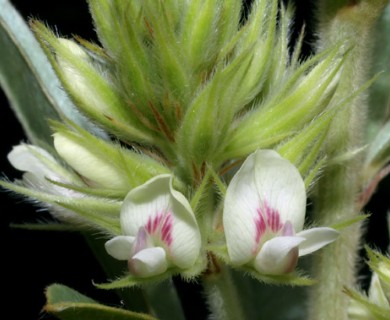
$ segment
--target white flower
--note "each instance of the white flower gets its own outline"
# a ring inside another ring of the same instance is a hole
[[[170,175],[165,174],[157,176],[129,192],[124,201],[121,211],[120,218],[123,235],[115,237],[107,242],[105,246],[108,253],[118,260],[127,260],[130,272],[137,277],[150,277],[164,273],[168,268],[173,267],[185,270],[193,266],[199,256],[201,245],[201,238],[196,219],[188,201],[181,193],[173,189]]]
[[[339,234],[335,229],[323,227],[302,230],[304,222],[306,205],[306,194],[303,180],[295,166],[272,150],[258,150],[248,157],[233,178],[228,187],[224,203],[223,222],[229,256],[232,264],[236,266],[250,265],[260,273],[278,275],[292,272],[296,266],[299,256],[309,254],[334,241]]]
[[[69,190],[52,184],[46,179],[59,182],[68,183],[74,179],[67,171],[60,166],[53,156],[43,149],[33,145],[21,144],[20,145],[14,146],[12,150],[8,155],[8,159],[12,166],[17,169],[24,172],[23,179],[26,184],[35,189],[52,193],[53,194],[62,194]]]
[[[48,194],[62,196],[79,198],[84,196],[82,194],[52,183],[49,180],[61,183],[70,183],[81,184],[81,181],[75,176],[61,166],[52,155],[42,148],[33,145],[25,144],[21,144],[14,147],[8,155],[8,159],[12,166],[18,170],[23,171],[23,184],[27,187]],[[56,206],[48,205],[51,213],[59,218],[75,218],[76,216],[72,211]]]

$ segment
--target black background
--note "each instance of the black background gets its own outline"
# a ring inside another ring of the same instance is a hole
[[[37,214],[35,209],[29,204],[5,192],[0,192],[1,216],[1,268],[3,283],[0,288],[5,297],[1,301],[2,308],[9,311],[14,319],[51,319],[40,311],[45,301],[43,292],[45,287],[54,282],[66,284],[98,300],[108,303],[116,303],[115,296],[95,289],[91,281],[104,282],[106,278],[80,235],[75,233],[62,233],[29,231],[10,228],[8,224],[30,221],[42,216],[42,213]],[[40,19],[57,28],[60,34],[69,36],[75,33],[88,40],[96,40],[86,2],[78,0],[68,1],[32,1],[15,0],[11,1],[26,19],[32,17]],[[6,98],[0,90],[0,112],[1,118],[0,173],[13,179],[21,175],[7,163],[6,156],[13,146],[25,140],[21,127],[7,104]],[[373,214],[368,225],[367,242],[383,249],[387,247],[388,239],[386,232],[385,214],[389,207],[389,180],[383,183],[368,208]],[[180,284],[180,292],[185,303],[188,307],[188,319],[204,319],[204,309],[200,308],[195,317],[196,302],[200,295],[191,295],[188,289],[198,289]],[[306,7],[298,6],[297,30],[304,19],[309,26],[315,22],[310,17],[312,13],[312,8],[309,1],[305,1]],[[306,39],[305,46],[305,52],[310,53],[310,44],[315,40],[314,36],[309,34]],[[366,270],[362,270],[363,285],[367,284]]]

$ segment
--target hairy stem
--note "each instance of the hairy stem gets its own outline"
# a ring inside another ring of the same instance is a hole
[[[210,272],[203,276],[203,284],[206,295],[207,301],[211,314],[210,319],[217,320],[244,320],[245,318],[244,314],[237,291],[230,273],[227,267],[218,263],[215,258],[211,259],[212,268],[209,268]]]
[[[367,81],[367,72],[370,61],[370,50],[371,30],[382,9],[386,6],[387,0],[365,0],[361,1],[351,0],[321,0],[319,8],[320,34],[319,49],[324,49],[340,41],[351,49],[341,77],[336,99],[346,97],[360,86]],[[338,319],[343,320],[348,319],[348,309],[349,299],[343,292],[343,287],[353,287],[356,283],[356,273],[357,251],[359,247],[361,229],[358,224],[343,231],[339,239],[333,244],[324,249],[313,258],[314,275],[320,282],[311,290],[309,319],[316,320]],[[338,221],[352,218],[360,214],[357,201],[361,186],[362,157],[358,156],[348,161],[330,165],[325,171],[323,176],[318,185],[316,202],[315,219],[323,225],[329,225]],[[341,111],[332,125],[332,130],[327,142],[326,151],[330,159],[343,153],[357,149],[362,145],[367,109],[364,96],[360,95],[349,107]]]

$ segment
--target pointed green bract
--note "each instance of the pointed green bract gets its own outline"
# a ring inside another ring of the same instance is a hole
[[[27,188],[13,183],[9,183],[4,181],[0,181],[0,186],[4,188],[38,201],[42,202],[42,206],[48,208],[53,214],[77,224],[85,225],[86,226],[90,224],[90,226],[106,232],[109,234],[119,234],[120,232],[119,215],[121,202],[103,198],[83,197],[74,197],[55,195],[48,193]],[[63,209],[70,211],[63,214]]]
[[[255,272],[251,269],[248,268],[244,270],[256,280],[269,284],[277,285],[281,285],[304,286],[310,286],[315,284],[316,280],[308,277],[304,275],[302,275],[297,271],[291,274],[283,275],[265,275]]]
[[[289,135],[301,129],[306,124],[311,122],[315,116],[326,110],[333,95],[335,86],[337,86],[337,74],[343,62],[342,57],[336,56],[338,49],[334,49],[324,60],[319,62],[307,75],[301,74],[307,70],[298,69],[296,72],[299,77],[296,83],[292,85],[290,78],[276,95],[271,96],[246,114],[232,133],[231,138],[226,148],[226,153],[225,158],[230,157],[239,157],[251,152],[259,148],[266,148],[274,145]]]
[[[127,275],[117,279],[113,280],[112,282],[100,284],[95,284],[96,288],[108,290],[126,288],[136,286],[151,284],[153,283],[162,281],[166,279],[172,275],[168,272],[153,277],[145,278],[138,278],[131,275]]]
[[[102,51],[95,45],[79,39],[79,44],[71,40],[58,38],[40,22],[34,22],[33,27],[63,83],[80,109],[109,132],[126,143],[156,148],[169,165],[174,165],[177,176],[187,183],[193,180],[198,182],[207,164],[217,169],[225,162],[235,158],[242,158],[259,148],[272,147],[293,137],[330,106],[340,70],[346,56],[340,44],[301,63],[298,58],[300,50],[299,43],[290,60],[288,48],[292,7],[281,8],[279,18],[277,0],[254,1],[246,20],[240,22],[242,6],[239,0],[222,0],[181,2],[125,1],[90,0],[89,4],[99,38],[104,47]],[[303,165],[302,170],[314,174],[311,169],[317,162],[318,151]],[[112,174],[110,179],[123,187],[119,174]],[[322,140],[315,137],[319,147]]]
[[[192,161],[195,167],[199,169],[206,162],[212,163],[226,144],[226,138],[235,114],[248,104],[258,93],[266,74],[266,70],[273,42],[276,25],[276,1],[266,4],[264,2],[254,5],[253,12],[240,34],[241,38],[233,38],[234,44],[231,49],[231,59],[222,60],[222,64],[217,64],[211,78],[207,81],[202,89],[192,102],[184,118],[180,129],[177,135],[180,154],[185,156],[185,161],[190,169]],[[262,10],[266,10],[262,14],[258,13]]]
[[[367,295],[355,290],[348,288],[345,289],[346,294],[350,295],[351,301],[349,309],[349,315],[351,320],[360,319],[363,317],[379,319],[388,319],[390,315],[390,305],[389,301],[390,297],[390,259],[386,256],[365,246],[365,247],[369,261],[367,263],[372,271],[371,283]]]

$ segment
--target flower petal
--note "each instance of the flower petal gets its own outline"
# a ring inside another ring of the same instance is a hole
[[[245,161],[233,178],[228,186],[224,202],[223,221],[224,230],[227,243],[228,252],[231,262],[236,265],[242,265],[254,258],[253,253],[256,243],[256,231],[255,220],[258,214],[257,209],[259,205],[260,198],[256,188],[255,182],[253,178],[253,173],[256,165],[253,153]]]
[[[185,269],[191,267],[195,262],[199,255],[201,247],[201,237],[195,216],[186,198],[172,187],[172,183],[170,181],[170,192],[171,196],[170,200],[173,218],[173,222],[172,237],[173,239],[171,247],[171,259],[174,264],[181,268]]]
[[[78,178],[63,168],[50,153],[43,149],[32,145],[22,144],[14,147],[8,155],[8,159],[12,166],[21,171],[24,171],[23,178],[23,184],[29,188],[42,192],[57,195],[72,197],[81,197],[81,194],[72,190],[56,185],[48,181],[48,179],[60,182],[71,182],[76,184],[80,182]]]
[[[30,172],[42,178],[47,177],[53,176],[53,172],[46,167],[42,162],[43,161],[38,161],[37,157],[32,153],[32,149],[37,153],[54,161],[54,160],[50,154],[44,150],[35,146],[22,144],[13,147],[12,151],[8,155],[8,159],[12,166],[17,169],[21,171]]]
[[[306,240],[302,237],[292,236],[287,236],[283,237],[276,237],[264,243],[254,262],[254,266],[259,273],[268,274],[279,275],[288,273],[293,271],[297,263],[298,257],[298,245]]]
[[[134,244],[135,238],[134,237],[126,236],[116,236],[105,243],[105,248],[108,254],[115,258],[115,259],[122,260],[126,260],[130,259],[132,252],[133,242]]]
[[[256,236],[258,232],[255,221],[259,211],[265,208],[281,219],[281,224],[290,220],[295,231],[299,231],[303,227],[306,205],[306,195],[304,183],[297,169],[288,161],[272,150],[259,150],[248,156],[228,186],[224,204],[223,222],[229,255],[232,263],[238,265],[245,264],[251,260],[256,249]]]
[[[132,257],[129,261],[129,268],[131,272],[135,275],[139,277],[149,277],[157,275],[163,273],[167,270],[168,266],[166,257],[166,253],[164,249],[160,247],[155,247],[151,248],[148,248],[140,251]]]
[[[157,176],[140,186],[130,191],[126,197],[122,206],[121,215],[121,224],[124,234],[128,235],[135,236],[141,227],[151,230],[155,230],[155,225],[160,224],[161,240],[170,248],[167,252],[170,261],[181,268],[188,268],[194,264],[199,254],[201,246],[201,238],[196,219],[188,201],[181,193],[173,189],[171,181],[173,176],[164,174]]]
[[[170,202],[169,185],[171,177],[170,175],[165,174],[154,177],[139,187],[133,189],[129,192],[124,200],[121,210],[120,218],[123,234],[134,236],[137,234],[140,227],[144,227],[147,223],[150,217],[169,208]]]
[[[21,145],[14,146],[12,150],[8,155],[8,159],[13,167],[21,171],[28,172],[33,174],[42,180],[46,178],[57,181],[73,181],[75,178],[59,164],[53,156],[45,150],[34,145],[20,144]]]
[[[313,228],[301,231],[295,235],[297,236],[305,238],[304,242],[300,244],[299,249],[299,256],[307,255],[315,251],[336,240],[339,235],[338,231],[332,228],[324,227],[319,227],[317,228]]]
[[[145,229],[144,227],[141,227],[138,232],[134,240],[133,246],[131,251],[133,255],[147,248],[153,247],[153,243],[149,235]]]
[[[256,185],[257,191],[260,196],[260,200],[263,205],[266,204],[271,208],[279,212],[282,222],[291,221],[295,231],[302,231],[305,216],[306,206],[306,194],[304,182],[297,168],[290,162],[286,159],[282,158],[278,153],[272,150],[258,150],[253,154],[255,165],[255,169],[252,175]]]

